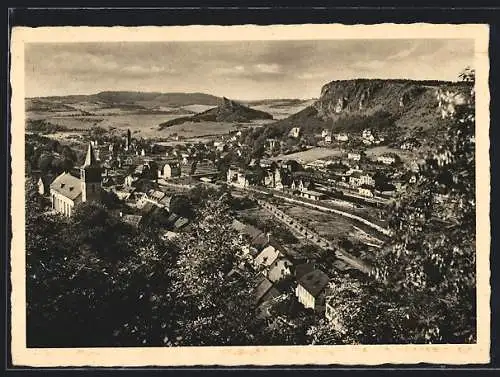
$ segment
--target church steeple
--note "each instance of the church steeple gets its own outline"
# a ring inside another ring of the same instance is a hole
[[[97,160],[95,156],[95,153],[93,148],[92,143],[89,143],[85,160],[83,167],[96,166],[97,164]]]
[[[80,168],[81,176],[80,178],[82,187],[82,201],[84,202],[90,200],[99,200],[101,194],[102,170],[99,164],[95,155],[93,147],[91,143],[89,143],[85,160],[84,165]]]
[[[126,151],[130,150],[131,146],[131,133],[130,129],[127,129],[127,131],[125,143],[125,149]]]

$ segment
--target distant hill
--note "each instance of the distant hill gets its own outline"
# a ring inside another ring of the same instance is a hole
[[[297,106],[311,101],[311,99],[261,99],[263,100],[241,101],[239,102],[251,106],[264,106],[275,107],[279,108],[280,107],[284,107]]]
[[[342,131],[358,131],[364,128],[371,128],[398,127],[402,132],[409,131],[425,132],[442,124],[440,104],[438,98],[438,93],[470,93],[470,84],[458,82],[369,79],[332,81],[322,87],[320,98],[311,105],[296,113],[271,125],[286,131],[294,127],[300,127],[306,132],[317,132],[324,128]]]
[[[148,92],[116,91],[104,91],[96,94],[86,95],[74,95],[30,98],[26,99],[27,110],[34,110],[50,108],[52,104],[61,104],[72,105],[82,103],[88,103],[101,104],[104,106],[113,106],[125,108],[133,108],[144,109],[155,108],[160,106],[167,107],[178,107],[194,105],[200,105],[217,106],[219,98],[215,96],[203,93],[170,93]]]
[[[239,122],[243,123],[253,121],[251,120],[269,119],[269,120],[273,119],[272,115],[263,111],[253,109],[236,102],[223,97],[219,102],[217,107],[208,110],[191,116],[176,118],[160,124],[158,128],[162,129],[187,122],[199,122],[203,121],[222,122]]]
[[[171,106],[185,106],[197,104],[202,105],[209,105],[216,106],[218,102],[218,97],[203,93],[166,93],[144,92],[101,92],[95,95],[95,99],[105,102],[119,103],[128,102],[136,103],[139,102],[148,102]]]

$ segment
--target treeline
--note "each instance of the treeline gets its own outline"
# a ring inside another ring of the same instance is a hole
[[[84,156],[84,151],[76,151],[69,146],[61,144],[59,141],[39,135],[26,135],[25,156],[25,160],[29,165],[32,170],[40,170],[44,174],[52,174],[57,175],[65,171],[69,172],[73,167],[83,162]]]
[[[348,132],[359,132],[365,129],[371,129],[379,131],[391,130],[395,128],[395,122],[397,118],[395,115],[389,112],[381,110],[369,115],[363,115],[353,114],[345,117],[341,117],[333,123],[333,128],[336,130],[340,130]]]
[[[68,128],[64,126],[51,123],[45,120],[35,120],[31,119],[27,121],[26,128],[27,131],[35,132],[45,134],[49,134],[58,132],[63,131],[68,131]]]

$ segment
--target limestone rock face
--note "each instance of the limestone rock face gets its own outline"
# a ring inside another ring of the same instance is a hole
[[[434,81],[390,80],[372,79],[358,79],[356,80],[345,80],[333,81],[323,86],[321,90],[321,95],[313,106],[320,118],[324,120],[335,120],[338,116],[348,114],[368,114],[380,111],[398,114],[411,108],[433,108],[440,107],[439,103],[449,103],[451,94],[446,94],[446,88],[456,88],[452,90],[468,91],[467,85],[454,83]],[[456,101],[460,102],[460,95]]]
[[[321,88],[321,95],[313,104],[286,118],[276,121],[273,125],[287,133],[295,127],[301,127],[301,134],[310,134],[319,133],[324,130],[331,132],[360,132],[366,128],[389,131],[393,127],[397,133],[402,135],[413,134],[416,130],[423,135],[435,135],[443,126],[442,117],[456,110],[457,106],[471,97],[472,87],[471,83],[463,82],[429,81],[420,81],[401,79],[357,79],[355,80],[338,80],[327,83]],[[456,95],[450,93],[461,93]]]

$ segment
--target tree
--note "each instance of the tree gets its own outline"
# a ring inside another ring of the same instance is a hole
[[[421,169],[418,183],[400,198],[398,205],[394,208],[390,222],[395,231],[394,243],[387,251],[386,255],[378,261],[378,273],[393,291],[404,296],[408,306],[407,314],[415,323],[414,328],[407,332],[408,340],[414,342],[435,342],[452,343],[473,342],[475,338],[475,314],[476,308],[475,295],[475,145],[474,136],[475,121],[474,114],[475,106],[473,89],[474,71],[466,70],[461,76],[470,86],[471,90],[468,103],[458,108],[448,122],[445,137],[437,150],[430,154]]]
[[[155,231],[137,232],[111,215],[101,205],[85,203],[75,209],[74,215],[69,221],[61,216],[50,216],[37,211],[33,201],[27,199],[28,208],[26,229],[27,277],[27,343],[33,347],[74,347],[163,345],[164,334],[174,323],[169,321],[169,314],[173,306],[170,294],[168,271],[172,269],[175,258],[175,247],[161,240]],[[36,194],[31,189],[29,198]]]
[[[52,155],[50,154],[45,154],[41,155],[38,161],[38,166],[42,173],[47,173],[50,169],[51,171],[52,162],[54,159]]]
[[[213,197],[201,207],[190,231],[182,235],[178,244],[180,249],[176,269],[172,272],[173,276],[176,307],[175,313],[178,327],[174,338],[168,340],[174,345],[238,345],[255,344],[261,326],[254,313],[252,299],[252,276],[248,271],[238,268],[241,249],[239,238],[231,226],[232,221],[228,214],[228,205],[223,194],[220,198]]]
[[[390,292],[369,282],[344,276],[331,276],[329,294],[327,299],[333,311],[331,315],[333,320],[324,319],[310,327],[308,331],[309,342],[313,344],[382,344],[401,343],[405,342],[403,336],[408,325],[407,320],[404,316],[405,305],[395,306],[391,299]]]

